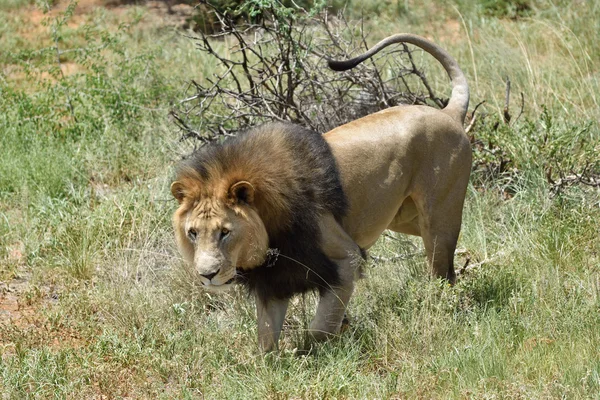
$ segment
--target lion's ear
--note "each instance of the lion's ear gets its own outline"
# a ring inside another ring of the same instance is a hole
[[[243,202],[250,204],[254,203],[254,198],[255,190],[253,186],[250,182],[244,181],[239,181],[231,186],[228,192],[228,197],[236,203]]]
[[[185,189],[183,184],[179,181],[176,181],[171,184],[170,189],[173,196],[180,203],[182,203],[185,197]]]

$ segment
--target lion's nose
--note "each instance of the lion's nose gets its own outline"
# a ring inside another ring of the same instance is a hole
[[[215,271],[217,272],[206,274],[201,274],[201,276],[202,276],[209,280],[209,281],[218,274],[219,270]]]

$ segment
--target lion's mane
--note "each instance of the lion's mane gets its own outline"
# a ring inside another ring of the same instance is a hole
[[[322,291],[337,284],[340,280],[337,265],[323,253],[319,225],[320,216],[330,212],[339,222],[347,210],[347,201],[342,188],[336,163],[329,146],[320,134],[291,124],[271,123],[251,129],[221,143],[206,145],[195,152],[179,170],[177,179],[186,182],[195,181],[197,190],[196,197],[201,198],[213,196],[217,198],[224,196],[227,188],[239,181],[249,181],[255,189],[253,206],[265,225],[272,253],[260,267],[239,271],[239,281],[262,298],[288,298],[294,294],[314,290]]]

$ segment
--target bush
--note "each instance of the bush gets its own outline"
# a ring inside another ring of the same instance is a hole
[[[200,51],[217,64],[216,72],[202,82],[191,81],[187,96],[172,114],[187,137],[207,141],[267,121],[291,121],[320,132],[324,132],[357,118],[402,103],[431,105],[443,108],[445,101],[433,93],[424,74],[418,69],[406,45],[398,45],[388,52],[392,57],[378,56],[345,73],[334,72],[327,67],[326,61],[330,58],[346,59],[364,51],[367,43],[361,21],[349,22],[340,15],[333,17],[320,7],[306,10],[298,6],[287,7],[276,0],[253,0],[245,3],[239,10],[249,16],[240,21],[229,13],[223,12],[207,3],[216,19],[222,22],[222,30],[213,34],[202,34],[195,38]]]
[[[481,0],[480,4],[486,14],[496,17],[516,19],[517,18],[529,15],[531,9],[530,0]]]
[[[325,2],[321,0],[300,0],[296,1],[288,0],[254,0],[250,1],[240,0],[205,0],[197,7],[197,11],[191,18],[194,29],[206,33],[214,33],[220,30],[221,24],[219,15],[226,15],[232,20],[236,22],[248,21],[258,22],[261,18],[262,10],[274,6],[279,9],[302,9],[306,10],[321,9],[325,7]],[[339,9],[341,5],[341,1],[333,1],[330,7],[333,11]],[[198,0],[186,0],[185,2],[191,5],[197,5]]]

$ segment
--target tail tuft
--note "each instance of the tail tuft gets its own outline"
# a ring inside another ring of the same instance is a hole
[[[350,69],[353,68],[359,64],[362,60],[357,62],[352,62],[357,59],[355,59],[342,61],[340,60],[336,60],[328,59],[327,61],[329,68],[330,68],[335,71],[345,71]]]

